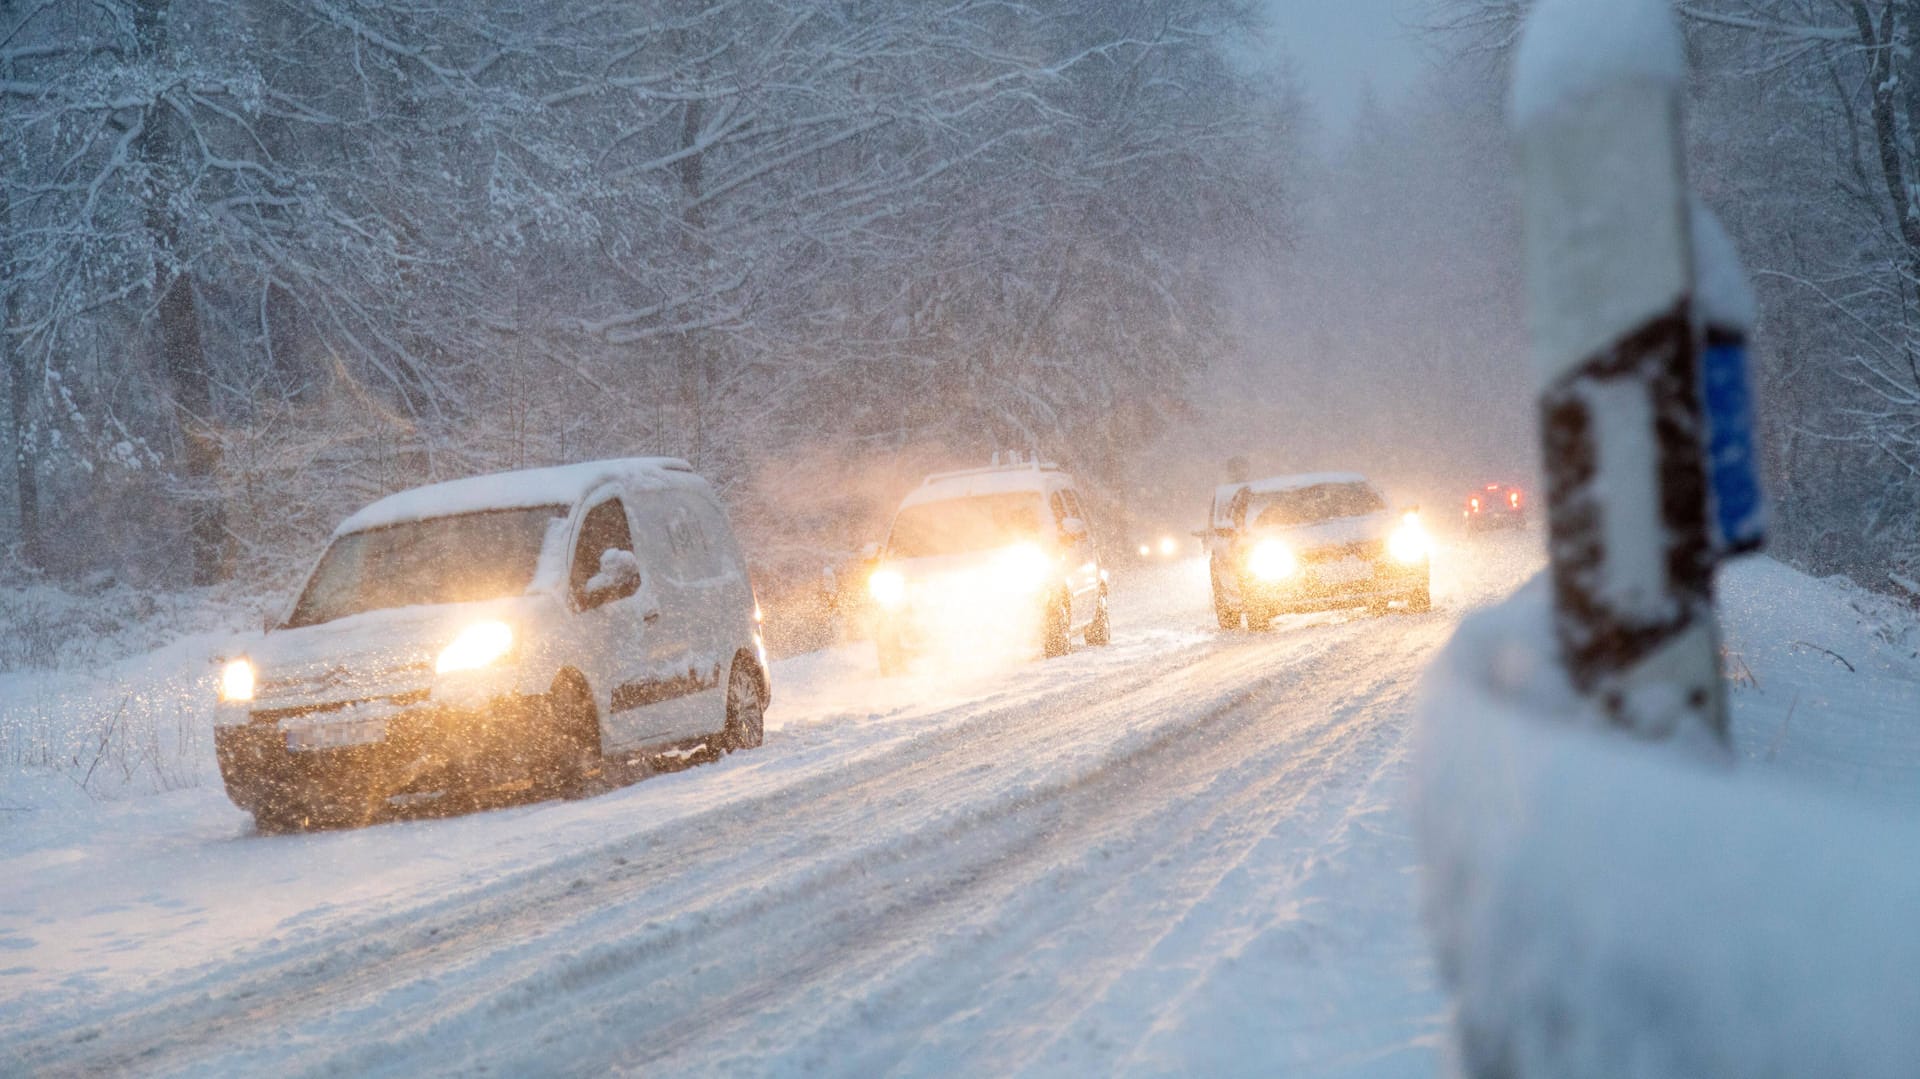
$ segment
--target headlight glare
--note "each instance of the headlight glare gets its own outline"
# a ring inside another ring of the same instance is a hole
[[[1013,589],[1030,592],[1038,590],[1045,586],[1052,574],[1053,564],[1044,551],[1034,544],[1021,544],[1010,549],[1001,557],[999,578]]]
[[[238,703],[251,701],[255,696],[256,673],[252,663],[247,658],[239,658],[230,661],[223,667],[220,679],[219,696],[222,701]]]
[[[498,621],[483,621],[467,626],[440,653],[436,662],[436,672],[442,674],[483,668],[495,662],[509,651],[513,643],[513,632],[506,623]]]
[[[880,568],[872,573],[868,582],[869,591],[874,601],[884,608],[893,609],[904,604],[907,594],[906,580],[899,571],[888,568]]]
[[[1263,581],[1277,581],[1292,575],[1298,568],[1297,558],[1287,544],[1275,539],[1266,539],[1258,542],[1249,554],[1247,565],[1248,569],[1256,579]]]
[[[1390,555],[1398,562],[1409,565],[1416,564],[1426,559],[1430,551],[1430,540],[1416,516],[1409,514],[1389,538],[1388,547]]]

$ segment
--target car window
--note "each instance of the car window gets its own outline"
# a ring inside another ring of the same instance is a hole
[[[886,547],[891,558],[914,558],[978,552],[1039,538],[1047,504],[1035,491],[959,498],[919,504],[903,508],[896,517]]]
[[[407,606],[467,602],[523,593],[533,580],[550,523],[564,514],[564,506],[541,507],[481,512],[424,519],[340,536],[328,547],[286,623],[288,627],[309,626],[368,611]]]
[[[588,581],[599,572],[602,554],[609,550],[634,550],[625,507],[618,497],[607,499],[588,510],[583,520],[576,545],[570,579],[570,588],[577,597],[582,593]]]
[[[1346,517],[1360,516],[1386,509],[1385,501],[1371,486],[1362,483],[1314,484],[1316,485],[1264,494],[1260,497],[1256,527],[1282,527]]]

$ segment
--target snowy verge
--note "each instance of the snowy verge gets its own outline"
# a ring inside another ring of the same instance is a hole
[[[1538,579],[1506,603],[1470,618],[1429,671],[1422,686],[1416,754],[1416,813],[1423,852],[1425,913],[1442,977],[1455,998],[1459,1061],[1470,1075],[1696,1077],[1793,1075],[1908,1076],[1920,1059],[1920,930],[1911,913],[1920,906],[1920,828],[1912,817],[1747,766],[1725,770],[1702,765],[1663,747],[1607,736],[1568,689],[1552,654],[1547,589]],[[1735,625],[1758,654],[1767,625]],[[1767,575],[1799,577],[1762,559]]]

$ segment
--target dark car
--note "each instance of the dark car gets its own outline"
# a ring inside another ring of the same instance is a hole
[[[1467,495],[1463,505],[1463,518],[1468,532],[1473,533],[1501,529],[1520,529],[1526,527],[1529,505],[1527,497],[1520,487],[1499,483],[1489,483]]]

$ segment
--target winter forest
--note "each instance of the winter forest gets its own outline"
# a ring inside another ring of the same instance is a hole
[[[468,0],[43,0],[0,7],[0,291],[10,465],[0,480],[0,573],[21,605],[54,591],[113,595],[86,617],[194,587],[283,594],[342,515],[389,490],[485,471],[630,453],[683,455],[724,490],[767,590],[806,580],[868,539],[914,476],[1004,447],[1037,449],[1080,473],[1105,516],[1122,519],[1174,480],[1201,491],[1212,475],[1156,466],[1281,446],[1279,465],[1351,460],[1419,482],[1453,482],[1464,468],[1529,475],[1534,434],[1519,296],[1516,213],[1500,97],[1520,0],[1445,0],[1409,12],[1432,62],[1414,94],[1366,106],[1350,132],[1318,129],[1256,4],[1243,0],[617,3]],[[1695,184],[1740,242],[1763,300],[1761,403],[1779,557],[1896,592],[1920,556],[1920,207],[1920,88],[1908,8],[1891,0],[1700,0],[1680,6],[1696,72],[1689,103]]]

